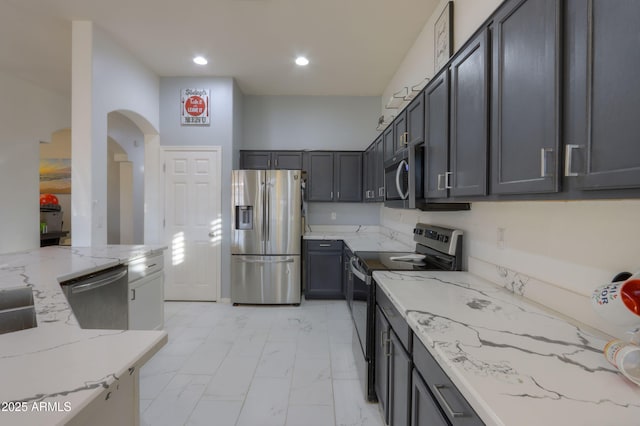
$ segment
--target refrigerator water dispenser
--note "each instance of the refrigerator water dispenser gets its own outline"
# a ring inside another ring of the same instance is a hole
[[[236,206],[236,230],[253,230],[253,206]]]

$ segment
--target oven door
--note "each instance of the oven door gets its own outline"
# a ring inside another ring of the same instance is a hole
[[[374,301],[372,293],[371,277],[365,274],[359,265],[357,256],[352,257],[350,266],[353,278],[350,293],[350,298],[349,302],[355,329],[362,353],[365,360],[369,360],[371,352],[372,343],[369,335],[371,334],[369,318],[372,311],[375,307],[370,306]]]

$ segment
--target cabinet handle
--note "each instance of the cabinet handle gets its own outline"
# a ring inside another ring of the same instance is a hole
[[[442,394],[440,389],[447,387],[444,385],[433,385],[434,394],[439,400],[444,407],[447,412],[453,417],[462,417],[466,414],[464,412],[460,412],[454,411]]]
[[[437,190],[442,190],[446,189],[442,186],[442,179],[444,175],[442,174],[438,174],[437,186]]]
[[[445,189],[452,189],[451,182],[451,180],[452,172],[446,172],[445,175]]]
[[[542,178],[548,177],[547,172],[547,162],[546,157],[547,157],[546,153],[553,152],[553,148],[541,148],[541,163],[540,173]]]
[[[333,196],[333,191],[331,191],[330,194],[330,198],[332,201],[334,197]]]
[[[403,134],[404,144],[407,145],[408,145],[408,132],[404,132]]]
[[[327,243],[322,243],[318,245],[320,246],[318,247],[329,247],[332,245]]]
[[[337,198],[339,201],[340,197],[340,193],[338,190],[337,194]]]
[[[132,301],[136,300],[136,289],[132,289],[132,299],[131,299]]]
[[[381,197],[385,196],[384,195],[384,187],[379,187],[378,194]]]
[[[277,169],[278,165],[278,161],[276,158],[275,162],[275,166]]]
[[[567,144],[565,147],[565,176],[570,177],[574,177],[580,174],[572,171],[572,154],[574,149],[578,149],[583,147],[581,145],[571,144]]]
[[[271,166],[271,160],[268,160],[267,165],[270,169]]]

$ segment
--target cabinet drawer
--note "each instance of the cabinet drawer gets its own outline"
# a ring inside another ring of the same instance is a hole
[[[376,302],[379,306],[381,311],[383,312],[389,323],[406,350],[410,353],[412,352],[412,333],[406,321],[384,292],[379,286],[376,286]]]
[[[339,251],[341,252],[343,248],[343,244],[342,240],[306,240],[306,244],[307,250],[318,250],[335,251]]]
[[[419,339],[413,335],[413,360],[415,367],[426,383],[428,389],[432,394],[453,426],[479,426],[484,424],[477,415],[453,383]]]

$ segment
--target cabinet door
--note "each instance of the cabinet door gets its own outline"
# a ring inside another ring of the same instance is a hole
[[[406,147],[408,142],[407,121],[406,108],[395,118],[392,124],[393,128],[394,136],[394,153]]]
[[[267,151],[240,151],[240,168],[247,170],[265,170],[271,168],[271,152]]]
[[[334,201],[334,154],[331,152],[312,152],[308,154],[308,159],[307,192],[307,201]]]
[[[374,146],[372,143],[363,154],[364,185],[364,189],[363,194],[365,202],[370,202],[374,201],[375,169],[375,155]]]
[[[442,415],[437,405],[422,378],[414,368],[412,378],[412,398],[411,421],[411,426],[449,426],[449,424]]]
[[[450,196],[459,196],[486,195],[488,178],[487,170],[488,152],[488,32],[486,29],[461,52],[456,57],[450,67],[451,90],[450,139],[450,168],[452,172],[450,179]]]
[[[411,399],[411,378],[412,368],[411,359],[404,349],[402,344],[393,331],[390,331],[390,349],[391,354],[389,360],[389,405],[390,409],[389,420],[389,426],[408,426],[410,421]]]
[[[420,92],[409,104],[406,109],[407,124],[406,124],[408,136],[407,137],[408,144],[418,144],[424,142],[425,132],[424,98],[424,93]]]
[[[424,157],[426,198],[446,198],[448,194],[446,184],[449,179],[449,85],[448,70],[446,70],[429,83],[425,89],[424,102],[425,108],[426,132],[425,153]]]
[[[129,329],[136,330],[159,330],[163,329],[164,319],[164,312],[163,273],[159,272],[139,280],[131,285],[129,291]]]
[[[560,36],[559,31],[561,2],[554,0],[509,0],[496,14],[493,25],[492,60],[492,165],[491,192],[498,194],[513,194],[557,192],[559,188],[559,138]]]
[[[272,153],[272,163],[274,169],[295,170],[302,170],[302,152],[276,151]]]
[[[390,327],[379,306],[376,305],[375,318],[375,336],[374,340],[375,344],[375,389],[383,418],[385,423],[389,425],[389,391],[388,387],[389,379],[389,339]]]
[[[334,168],[335,178],[335,182],[336,200],[343,202],[358,202],[362,201],[362,152],[336,152],[335,157],[336,164]]]
[[[374,182],[375,196],[375,200],[379,202],[384,201],[384,140],[383,135],[376,140],[375,145],[375,153],[374,157],[375,161],[375,178]]]
[[[384,157],[383,162],[385,162],[393,157],[395,153],[394,125],[392,124],[385,129],[383,133],[384,153]]]
[[[640,127],[638,116],[640,109],[640,80],[637,75],[640,68],[640,57],[638,53],[640,38],[640,29],[637,18],[640,14],[640,2],[633,0],[619,0],[614,2],[602,0],[576,0],[567,3],[567,46],[565,63],[567,67],[566,90],[566,135],[565,170],[579,189],[640,188],[640,145],[638,138]]]
[[[352,288],[352,273],[350,267],[350,262],[353,255],[350,249],[344,243],[342,262],[343,260],[342,279],[343,295],[348,301],[347,294]]]
[[[344,293],[342,283],[342,251],[321,251],[309,250],[306,254],[305,264],[306,286],[305,297],[308,299],[340,299],[344,298]]]

